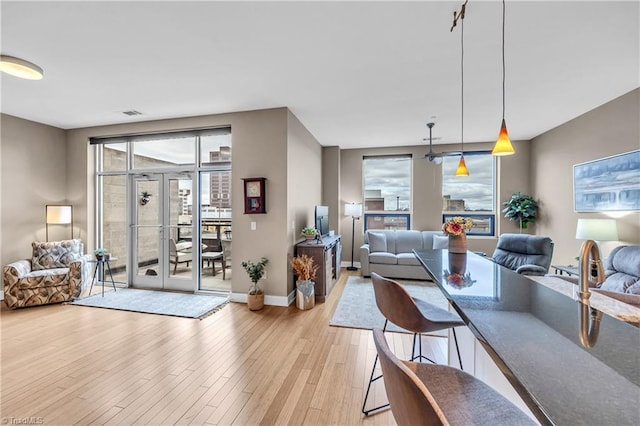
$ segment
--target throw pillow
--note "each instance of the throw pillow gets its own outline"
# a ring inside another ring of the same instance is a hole
[[[36,241],[32,243],[32,270],[39,270],[69,267],[72,262],[81,258],[82,254],[82,246],[80,238],[72,240],[66,240],[54,242],[40,242]]]
[[[386,234],[382,233],[376,233],[370,232],[368,236],[370,248],[370,253],[379,252],[387,252],[387,243]]]
[[[449,240],[448,236],[442,235],[434,235],[433,238],[433,249],[448,249],[449,241]]]

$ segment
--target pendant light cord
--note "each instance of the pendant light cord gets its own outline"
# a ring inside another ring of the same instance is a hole
[[[506,76],[505,67],[505,0],[503,0],[502,3],[502,62],[502,119],[505,120],[505,74]]]
[[[461,23],[461,83],[461,152],[461,156],[465,155],[464,154],[464,21],[462,18]]]

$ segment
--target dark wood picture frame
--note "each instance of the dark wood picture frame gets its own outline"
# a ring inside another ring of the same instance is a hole
[[[266,214],[266,178],[261,177],[259,178],[243,178],[244,184],[244,214]]]

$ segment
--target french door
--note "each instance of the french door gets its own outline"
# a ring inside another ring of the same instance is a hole
[[[134,287],[163,290],[195,291],[197,266],[193,261],[199,259],[199,253],[192,246],[193,227],[190,209],[193,192],[193,182],[191,173],[146,173],[132,176],[131,207],[131,229],[132,283]]]

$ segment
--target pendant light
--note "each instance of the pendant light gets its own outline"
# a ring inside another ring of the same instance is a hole
[[[458,176],[468,176],[469,174],[464,158],[464,17],[466,2],[462,7],[459,17],[461,21],[461,154],[460,159],[455,175]]]
[[[511,143],[508,133],[505,118],[505,0],[503,0],[502,3],[502,78],[502,121],[501,126],[497,140],[492,151],[492,155],[499,156],[511,155],[515,153],[515,151]]]
[[[43,78],[44,73],[41,67],[22,59],[5,55],[0,55],[0,71],[20,78],[32,80],[39,80]]]

